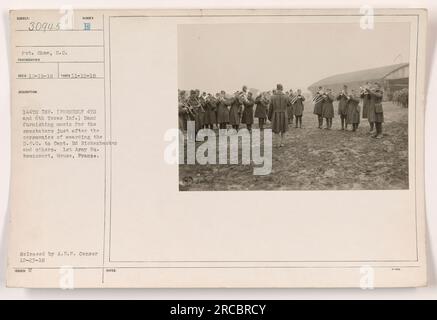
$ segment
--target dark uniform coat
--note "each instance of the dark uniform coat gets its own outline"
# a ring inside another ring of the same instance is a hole
[[[303,101],[305,101],[305,99],[302,95],[298,95],[300,96],[297,96],[296,100],[293,104],[292,106],[293,114],[296,116],[301,116],[303,115],[304,107]]]
[[[359,96],[363,99],[363,107],[362,116],[364,119],[368,118],[368,106],[370,102],[370,95],[367,93],[363,93]]]
[[[383,108],[382,105],[383,91],[379,90],[375,90],[377,91],[371,92],[369,93],[370,97],[370,101],[368,107],[368,121],[371,122],[384,122]]]
[[[217,108],[217,101],[215,98],[211,98],[207,100],[205,104],[205,113],[204,124],[207,125],[212,125],[217,123],[217,118],[216,114]]]
[[[293,107],[291,103],[292,97],[293,97],[292,95],[287,97],[289,100],[290,101],[288,105],[288,111],[287,109],[288,114],[288,118],[291,119],[293,118]]]
[[[229,113],[229,123],[232,125],[239,125],[240,123],[240,118],[242,111],[242,103],[240,99],[241,98],[235,97],[231,99],[231,105]]]
[[[334,98],[332,94],[326,94],[324,97],[322,107],[322,117],[325,118],[333,118],[334,116],[334,109],[333,104]]]
[[[338,114],[341,115],[346,116],[347,114],[348,99],[347,99],[346,95],[345,95],[341,93],[337,96],[336,100],[339,101],[338,108]]]
[[[186,130],[187,128],[187,121],[188,117],[187,110],[185,106],[183,99],[182,101],[179,101],[178,106],[179,124],[179,129],[182,130]]]
[[[346,123],[349,124],[359,124],[360,122],[360,113],[359,98],[353,97],[351,97],[348,101],[347,108],[346,106],[347,112]]]
[[[287,110],[289,106],[290,102],[289,98],[282,92],[278,92],[271,97],[270,105],[269,110],[269,119],[272,124],[272,131],[275,133],[285,133],[288,129],[288,112]]]
[[[187,102],[188,106],[192,109],[195,116],[194,118],[195,124],[195,130],[197,131],[203,127],[204,123],[204,111],[203,106],[201,102],[198,98],[194,96],[190,96]]]
[[[229,123],[229,110],[228,105],[229,107],[230,103],[228,100],[224,99],[219,99],[217,103],[217,122],[220,124],[225,124]]]
[[[313,113],[319,116],[322,116],[322,110],[323,100],[321,100],[321,101],[315,104],[314,107],[314,111]],[[320,94],[316,94],[315,100],[316,99],[320,96]]]
[[[198,108],[197,113],[196,121],[199,120],[199,125],[200,123],[201,129],[205,124],[205,112],[207,105],[206,107],[207,102],[205,98],[204,97],[200,97],[199,99],[201,108]]]
[[[268,100],[264,99],[260,96],[258,96],[255,101],[256,105],[255,114],[254,114],[256,118],[261,118],[265,119],[267,118],[268,104],[269,103]]]
[[[254,109],[253,111],[254,103],[255,103],[253,99],[248,97],[246,102],[245,100],[243,103],[244,105],[244,110],[242,116],[242,123],[247,124],[253,124],[254,120]]]

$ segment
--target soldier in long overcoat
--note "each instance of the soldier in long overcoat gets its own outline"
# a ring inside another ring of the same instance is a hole
[[[253,109],[255,102],[253,98],[252,92],[248,92],[246,99],[243,100],[244,109],[242,115],[242,123],[246,124],[247,129],[251,132],[253,121],[254,123],[254,111]]]
[[[229,109],[230,101],[226,99],[226,95],[225,91],[221,91],[219,96],[217,100],[217,122],[219,126],[220,129],[226,129],[227,125],[229,122]]]
[[[198,91],[194,90],[193,89],[190,93],[190,97],[188,99],[187,104],[194,114],[195,128],[196,135],[199,130],[203,128],[204,124],[204,113],[203,106],[200,100],[200,98],[198,94]]]
[[[188,110],[186,104],[185,92],[186,91],[182,90],[179,92],[178,99],[178,107],[179,125],[179,129],[185,131],[186,131],[187,127],[188,114]]]
[[[217,101],[212,95],[208,95],[205,105],[205,114],[204,123],[206,128],[213,129],[215,124],[217,123],[216,111],[217,105]]]
[[[318,128],[321,129],[322,129],[323,123],[322,108],[323,104],[323,98],[322,100],[323,92],[322,93],[323,88],[322,87],[318,87],[318,90],[313,98],[314,104],[314,109],[313,113],[318,116]]]
[[[332,128],[332,120],[334,116],[334,109],[333,105],[334,97],[332,94],[332,90],[331,89],[327,89],[323,97],[322,112],[322,117],[326,119],[326,129],[329,129],[328,130]]]
[[[293,124],[294,114],[293,107],[292,103],[289,103],[288,110],[288,124]],[[286,94],[289,98],[291,102],[294,96],[293,90],[290,89],[290,90],[288,94]]]
[[[196,111],[196,123],[198,123],[200,129],[203,129],[205,126],[205,119],[206,99],[206,94],[204,91],[201,96],[200,93],[198,89],[196,91],[197,98],[200,104],[200,109],[199,107]]]
[[[374,123],[369,120],[368,117],[368,107],[370,103],[370,99],[369,90],[370,85],[368,82],[361,91],[360,97],[362,98],[363,104],[363,108],[362,115],[363,119],[368,119],[370,130],[368,131],[372,132],[374,128]]]
[[[269,101],[265,92],[257,96],[255,100],[256,107],[254,116],[258,119],[259,127],[262,131],[264,129],[264,125],[267,118],[267,116]]]
[[[347,111],[346,123],[352,125],[352,131],[356,131],[360,122],[360,109],[359,102],[360,102],[359,98],[354,90],[352,90],[350,96],[348,96]]]
[[[384,122],[383,105],[382,107],[383,92],[381,89],[379,84],[375,84],[369,91],[370,98],[370,102],[368,108],[368,118],[369,122],[373,122],[375,125],[376,132],[372,137],[379,139],[383,137],[382,130],[382,123]]]
[[[231,100],[230,105],[229,118],[229,122],[232,126],[233,128],[237,130],[239,129],[240,121],[242,110],[243,109],[241,97],[239,92],[236,92]]]
[[[283,93],[283,86],[280,84],[277,85],[276,93],[271,97],[269,109],[269,119],[272,124],[272,131],[276,134],[280,134],[280,142],[279,147],[282,147],[284,144],[284,135],[288,128],[288,109],[290,102],[289,97]]]

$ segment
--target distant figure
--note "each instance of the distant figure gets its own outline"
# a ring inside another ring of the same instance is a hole
[[[301,95],[301,91],[302,90],[298,89],[296,94],[293,98],[292,103],[292,110],[295,117],[295,127],[298,128],[302,128],[302,118],[304,109],[304,105],[303,102],[305,101],[305,97]]]
[[[290,103],[289,99],[283,92],[283,88],[282,84],[278,84],[276,89],[276,93],[271,97],[269,111],[269,119],[272,123],[272,131],[276,134],[280,135],[280,142],[279,147],[284,146],[284,135],[288,128],[288,118],[287,109]]]

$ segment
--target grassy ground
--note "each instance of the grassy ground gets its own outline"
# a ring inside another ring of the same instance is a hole
[[[408,189],[408,110],[387,102],[384,105],[385,122],[383,127],[384,133],[384,138],[379,140],[371,138],[368,132],[369,127],[367,119],[362,119],[357,132],[345,131],[339,131],[340,123],[338,115],[334,118],[332,130],[321,130],[317,128],[317,117],[311,113],[313,107],[309,102],[305,106],[302,129],[290,128],[286,135],[285,146],[281,148],[273,147],[273,169],[270,175],[262,176],[254,176],[252,165],[189,165],[185,164],[179,166],[180,183],[180,190],[319,190]],[[254,128],[259,127],[255,123]]]

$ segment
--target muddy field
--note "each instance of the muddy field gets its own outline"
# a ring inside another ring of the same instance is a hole
[[[206,190],[361,190],[408,189],[408,110],[387,102],[384,105],[385,122],[383,128],[385,138],[378,140],[370,137],[367,119],[362,119],[357,132],[347,131],[340,131],[340,121],[338,115],[334,118],[332,130],[318,129],[316,116],[312,114],[313,105],[306,103],[302,129],[291,127],[286,135],[284,147],[273,147],[272,171],[270,175],[260,176],[254,176],[252,165],[189,165],[185,164],[179,166],[180,190],[184,191],[191,190],[199,191]],[[254,129],[259,126],[255,122]]]

